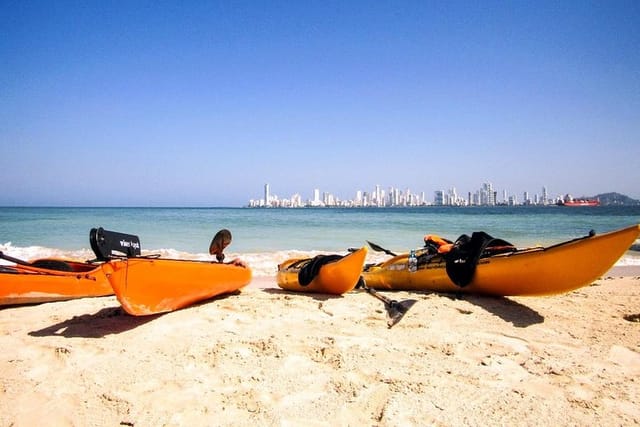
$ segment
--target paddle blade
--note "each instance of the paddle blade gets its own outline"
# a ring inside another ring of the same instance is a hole
[[[396,256],[396,254],[391,251],[380,246],[374,243],[367,240],[367,242],[369,245],[374,251],[383,252],[391,256]]]
[[[216,233],[212,240],[210,245],[209,250],[210,255],[215,255],[218,262],[223,262],[225,257],[224,250],[232,241],[232,235],[230,231],[226,229],[222,229]]]
[[[410,299],[408,300],[400,301],[400,302],[393,300],[385,305],[387,312],[387,321],[388,329],[392,327],[400,321],[411,307],[418,301],[416,300]]]

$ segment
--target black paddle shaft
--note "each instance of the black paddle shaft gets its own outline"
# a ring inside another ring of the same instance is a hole
[[[14,263],[24,265],[30,265],[29,263],[23,260],[18,259],[5,254],[1,251],[0,252],[0,258],[1,258]]]

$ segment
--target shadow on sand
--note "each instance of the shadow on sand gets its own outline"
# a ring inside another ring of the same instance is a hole
[[[393,300],[379,294],[374,290],[366,290],[367,293],[383,302],[387,315],[387,324],[388,328],[391,328],[401,320],[407,312],[417,301],[412,299],[408,300],[400,301]],[[336,295],[320,293],[311,293],[297,292],[280,289],[267,288],[262,290],[265,292],[274,295],[298,295],[308,297],[321,302],[325,302],[329,300],[343,298],[343,295]]]
[[[310,298],[318,301],[323,302],[334,299],[339,299],[344,298],[343,295],[337,295],[324,293],[306,292],[301,292],[291,291],[283,289],[269,288],[260,289],[264,292],[273,295],[291,296],[292,295],[300,296]]]
[[[482,308],[487,311],[499,317],[505,321],[511,323],[516,327],[523,328],[544,322],[544,317],[536,311],[522,304],[504,297],[479,296],[473,295],[462,295],[446,294],[447,297],[453,300],[463,300]]]
[[[66,338],[80,337],[85,338],[101,338],[107,335],[114,334],[118,334],[132,329],[157,318],[163,314],[144,316],[132,316],[126,313],[120,306],[116,307],[110,307],[102,309],[96,313],[76,316],[40,330],[30,332],[29,335],[34,337],[57,336],[62,336]]]

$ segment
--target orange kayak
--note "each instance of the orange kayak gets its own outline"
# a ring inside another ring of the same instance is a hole
[[[412,272],[407,268],[408,254],[398,255],[384,262],[366,267],[362,274],[367,286],[376,289],[412,290],[444,292],[455,292],[501,296],[526,296],[558,294],[571,291],[590,284],[609,270],[615,263],[631,246],[640,235],[640,225],[634,225],[623,229],[606,233],[591,235],[550,246],[515,250],[491,256],[481,257],[478,261],[474,275],[468,285],[462,287],[454,284],[447,272],[447,264],[444,256],[436,255],[423,262],[418,262],[417,271]]]
[[[104,296],[113,294],[113,290],[102,269],[102,265],[98,264],[60,259],[39,259],[26,264],[18,264],[14,266],[0,266],[0,306],[5,305],[30,304],[66,300],[78,298]]]
[[[113,259],[102,266],[117,298],[127,313],[138,316],[173,311],[216,296],[237,291],[249,284],[252,274],[250,269],[230,264],[215,263],[203,261],[180,260],[146,257],[132,257],[134,258]]]
[[[364,247],[343,257],[337,256],[321,256],[313,258],[290,259],[278,265],[277,280],[278,286],[286,290],[299,292],[322,293],[339,295],[354,289],[359,280],[367,253],[368,248]],[[306,273],[305,269],[316,269],[306,275],[307,279],[303,278]]]

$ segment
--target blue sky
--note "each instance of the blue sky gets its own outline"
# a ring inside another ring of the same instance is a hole
[[[640,1],[589,2],[363,1],[168,2],[158,1],[0,1],[0,205],[113,206],[241,206],[261,197],[265,182],[282,198],[297,192],[309,199],[315,187],[351,199],[357,190],[370,191],[377,184],[426,193],[430,200],[434,191],[454,187],[462,194],[479,189],[484,181],[521,198],[522,192],[539,193],[544,185],[552,196],[567,193],[579,196],[615,191],[640,199]]]

